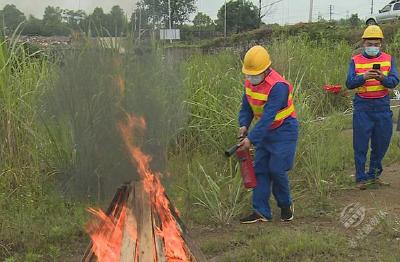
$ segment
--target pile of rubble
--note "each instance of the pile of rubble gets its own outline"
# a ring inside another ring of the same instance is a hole
[[[40,36],[21,36],[19,40],[21,42],[27,43],[35,45],[38,45],[44,48],[46,48],[56,46],[67,46],[71,44],[71,37],[65,36],[52,36],[48,37]]]

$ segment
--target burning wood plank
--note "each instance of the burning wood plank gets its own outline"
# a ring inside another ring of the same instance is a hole
[[[139,244],[139,248],[138,252],[141,261],[156,261],[156,257],[155,238],[154,240],[155,234],[154,229],[152,221],[152,213],[150,201],[148,194],[144,190],[142,182],[133,184],[133,188],[135,188],[135,212],[138,223]]]
[[[110,212],[113,221],[119,221],[122,211],[120,210],[125,209],[124,216],[124,220],[121,226],[122,231],[119,261],[124,262],[143,262],[154,261],[159,262],[176,261],[201,262],[206,261],[205,257],[189,236],[187,231],[171,204],[169,210],[173,216],[173,221],[179,229],[179,236],[169,236],[159,232],[165,226],[156,211],[151,205],[150,197],[144,188],[143,182],[133,182],[126,189],[118,192],[123,194],[115,197],[113,202],[115,206],[108,210],[116,210],[120,212]],[[174,253],[167,250],[165,244],[169,237],[179,238],[183,241],[187,259],[179,259],[179,257],[168,257],[166,253]],[[91,262],[95,261],[104,262],[100,258],[99,260],[91,242],[81,262]],[[105,241],[107,248],[114,245]],[[100,227],[96,228],[97,232],[102,230],[100,222]],[[104,260],[107,262],[112,260]],[[123,200],[122,202],[117,200]]]
[[[126,217],[126,222],[124,226],[122,243],[120,261],[123,262],[128,262],[135,261],[137,253],[137,244],[138,244],[136,232],[137,232],[137,223],[136,218],[134,214],[135,206],[133,205],[136,192],[135,188],[132,188],[132,191],[128,198],[126,208],[127,206]]]
[[[167,261],[165,255],[163,241],[162,237],[156,234],[155,237],[156,250],[158,261],[159,262],[165,262]],[[158,228],[162,227],[162,223],[159,217],[160,216],[155,215],[154,217],[153,215],[153,225],[154,225]]]
[[[116,214],[120,214],[120,209],[122,206],[123,201],[124,203],[124,198],[128,190],[129,186],[129,184],[123,184],[117,191],[107,209],[106,214],[107,216],[111,216],[114,211]],[[85,252],[83,257],[82,262],[92,262],[96,260],[94,260],[93,247],[93,243],[91,242],[87,248]]]

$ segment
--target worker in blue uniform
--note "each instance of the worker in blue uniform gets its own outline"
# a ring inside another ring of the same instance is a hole
[[[261,46],[255,46],[248,51],[245,56],[242,70],[246,77],[244,94],[239,114],[240,136],[245,138],[241,142],[241,150],[248,150],[253,144],[256,148],[254,160],[257,185],[253,190],[253,212],[239,221],[244,224],[271,221],[272,215],[269,200],[271,192],[274,196],[281,211],[281,221],[293,221],[294,213],[289,183],[288,172],[293,166],[298,136],[298,124],[293,99],[293,86],[272,68],[270,57],[266,49]],[[252,130],[248,131],[253,120],[257,121]]]
[[[366,28],[363,37],[363,52],[354,56],[350,63],[346,85],[350,89],[358,89],[353,101],[354,106],[353,121],[353,144],[356,174],[356,187],[362,190],[367,189],[368,185],[390,185],[380,179],[383,170],[382,165],[382,161],[389,147],[391,139],[393,127],[392,120],[392,112],[390,108],[390,101],[389,90],[395,88],[399,82],[399,77],[394,58],[382,51],[383,33],[379,26],[374,25]],[[365,168],[369,143],[371,148],[369,169],[367,173]]]

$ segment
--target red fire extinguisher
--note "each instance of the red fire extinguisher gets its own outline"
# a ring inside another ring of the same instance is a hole
[[[228,157],[232,156],[235,152],[238,159],[240,166],[240,170],[243,181],[244,187],[248,189],[251,189],[256,187],[256,178],[254,168],[253,160],[249,150],[238,150],[240,147],[240,145],[236,145],[232,147],[225,151],[225,155]]]

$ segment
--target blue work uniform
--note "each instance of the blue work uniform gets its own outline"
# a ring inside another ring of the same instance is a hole
[[[269,203],[270,193],[272,192],[280,208],[289,207],[292,203],[289,183],[288,172],[293,166],[298,136],[298,123],[296,119],[292,117],[286,118],[281,126],[275,129],[269,129],[275,118],[278,112],[288,106],[289,87],[286,83],[278,82],[273,86],[266,102],[262,116],[249,133],[247,137],[256,148],[255,157],[255,170],[257,182],[257,186],[253,191],[253,196],[252,200],[254,210],[268,219],[272,218],[271,209]],[[253,112],[247,99],[246,94],[244,94],[241,109],[239,113],[239,123],[241,127],[244,126],[249,127],[254,117]]]
[[[381,174],[383,170],[382,165],[382,160],[388,149],[393,131],[392,116],[393,114],[390,108],[390,97],[387,95],[381,98],[363,98],[356,93],[353,102],[354,109],[353,116],[353,144],[356,174],[356,182],[362,182],[373,179],[378,178]],[[354,89],[363,86],[366,82],[361,74],[357,76],[353,59],[350,63],[346,84],[348,89]],[[399,77],[394,58],[391,62],[391,68],[388,74],[380,83],[386,88],[393,89],[399,84]],[[367,174],[365,171],[365,166],[369,143],[371,140],[371,150],[369,170]],[[363,53],[364,58],[373,59],[364,53]]]

